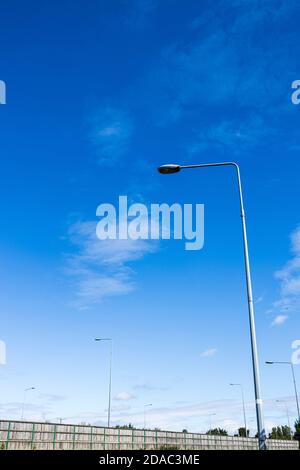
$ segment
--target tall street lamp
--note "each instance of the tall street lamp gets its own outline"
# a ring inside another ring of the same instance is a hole
[[[99,342],[102,341],[109,341],[110,343],[110,351],[109,370],[109,384],[108,403],[108,411],[107,426],[110,427],[110,423],[111,407],[111,395],[112,375],[112,343],[113,343],[111,338],[95,338],[95,341]]]
[[[236,386],[240,387],[241,391],[242,399],[243,410],[244,420],[245,433],[245,437],[247,437],[247,427],[246,414],[245,407],[244,392],[242,384],[236,383],[230,383],[231,386]]]
[[[25,408],[27,392],[31,390],[35,390],[35,387],[29,387],[24,390],[24,394],[23,399],[21,415],[21,420],[23,420],[24,416],[24,408]]]
[[[59,420],[59,424],[63,424],[63,421],[67,420],[68,418],[57,417],[56,419],[55,417],[55,420]]]
[[[297,388],[294,370],[294,366],[292,362],[286,361],[266,361],[266,364],[270,365],[275,364],[280,364],[289,365],[291,368],[293,382],[295,395],[296,404],[297,408],[298,417],[299,423],[300,421],[300,415],[299,404]]]
[[[144,404],[144,431],[146,428],[146,409],[147,407],[151,407],[152,405],[152,403],[148,404]]]
[[[210,425],[209,434],[213,433],[212,432],[212,417],[217,415],[215,414],[217,413],[211,413],[207,416],[209,416],[209,421]]]
[[[221,163],[209,163],[194,165],[186,165],[182,166],[177,164],[170,164],[159,166],[158,171],[162,174],[169,174],[176,173],[184,169],[190,169],[208,167],[215,167],[230,166],[235,168],[236,172],[239,194],[240,212],[242,224],[242,229],[244,252],[244,257],[248,304],[249,319],[250,327],[251,345],[254,385],[257,423],[259,446],[259,450],[266,450],[266,436],[264,427],[262,407],[262,403],[260,381],[259,365],[257,347],[255,323],[252,290],[252,286],[250,270],[250,266],[248,248],[247,235],[243,197],[242,187],[239,167],[237,163],[233,162],[223,162]]]
[[[288,426],[290,431],[289,430],[290,434],[290,439],[292,439],[291,427],[290,422],[289,412],[286,400],[276,400],[276,402],[280,403],[284,403],[286,414]]]

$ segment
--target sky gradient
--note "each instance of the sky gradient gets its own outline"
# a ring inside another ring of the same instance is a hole
[[[0,105],[1,179],[1,226],[0,303],[2,315],[0,339],[7,345],[7,363],[0,366],[0,416],[19,419],[25,387],[36,386],[26,397],[25,418],[102,424],[106,422],[109,350],[106,343],[93,343],[93,337],[113,337],[113,394],[112,423],[143,425],[143,404],[152,403],[147,412],[147,425],[172,430],[207,431],[210,413],[216,413],[213,424],[234,432],[243,422],[239,389],[228,386],[231,381],[244,384],[249,428],[255,429],[253,387],[240,219],[235,176],[231,168],[206,168],[163,177],[155,170],[159,164],[171,162],[185,164],[234,160],[240,164],[244,189],[266,425],[286,424],[285,409],[276,400],[287,400],[292,421],[297,417],[290,370],[284,366],[265,366],[264,360],[291,361],[293,341],[300,339],[300,229],[299,140],[300,107],[292,103],[292,82],[300,78],[299,3],[295,0],[231,0],[201,1],[113,0],[24,2],[13,0],[1,3],[1,56],[0,77],[7,85],[7,104]],[[127,195],[129,202],[205,204],[205,245],[201,251],[185,251],[184,241],[150,240],[100,242],[95,236],[97,206],[102,203],[116,204],[120,195]],[[295,365],[296,378],[300,386],[300,365]]]

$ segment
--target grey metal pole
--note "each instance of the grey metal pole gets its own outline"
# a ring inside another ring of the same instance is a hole
[[[235,164],[237,173],[240,201],[240,205],[243,237],[245,265],[246,281],[248,297],[248,306],[250,330],[251,342],[254,383],[256,406],[256,411],[259,445],[259,450],[266,450],[266,438],[263,420],[262,402],[261,393],[260,378],[257,345],[254,312],[252,288],[249,257],[247,236],[245,214],[243,201],[243,197],[240,173],[239,166]]]
[[[110,427],[111,408],[111,396],[112,378],[112,341],[111,339],[110,352],[110,364],[109,381],[109,390],[108,407],[108,427]]]
[[[291,432],[291,428],[290,421],[289,412],[287,404],[288,403],[284,400],[275,400],[279,403],[284,403],[285,407],[286,414],[288,426]],[[292,439],[292,435],[290,431],[290,439]]]
[[[148,407],[152,406],[152,402],[151,404],[145,404],[144,407],[144,431],[146,428],[146,407]]]
[[[238,384],[232,383],[229,385],[235,386],[239,386],[241,389],[242,402],[243,408],[244,423],[245,431],[246,438],[247,436],[247,425],[246,414],[245,407],[244,392],[242,384]]]
[[[104,341],[110,341],[110,351],[109,370],[109,383],[108,402],[108,409],[107,426],[110,427],[111,406],[111,398],[112,378],[112,358],[113,340],[110,338],[95,338],[95,341],[99,341],[97,342]]]
[[[246,415],[245,406],[244,393],[242,385],[241,387],[242,393],[243,409],[244,416],[245,432],[245,437],[247,437],[247,424]]]
[[[23,399],[21,411],[21,421],[23,421],[24,413],[24,409],[25,405],[26,395],[27,390],[28,389],[24,390]]]
[[[297,388],[295,376],[293,363],[288,361],[266,361],[266,364],[281,364],[290,365],[291,367],[293,382],[295,395],[296,405],[297,407],[298,419],[300,423],[300,417],[299,404]]]
[[[24,391],[22,407],[21,416],[21,420],[23,420],[24,416],[24,407],[25,409],[26,398],[27,392],[31,390],[35,390],[35,387],[30,387],[24,390]]]
[[[286,401],[285,403],[285,406],[286,410],[287,420],[290,431],[290,438],[292,439],[291,427],[290,422],[289,412]]]
[[[295,376],[294,367],[293,363],[291,361],[291,367],[292,371],[293,379],[295,394],[297,408],[298,416],[299,424],[300,422],[300,417],[299,404],[297,388]]]
[[[212,431],[212,425],[213,427],[212,422],[212,417],[217,415],[215,414],[217,413],[211,413],[210,415],[209,413],[210,424],[210,428],[209,432],[211,435]]]
[[[242,230],[244,251],[245,271],[247,291],[248,301],[248,309],[250,330],[251,344],[252,361],[254,384],[255,400],[259,447],[260,450],[266,450],[266,437],[263,418],[263,407],[261,395],[260,377],[258,356],[255,324],[252,289],[252,285],[250,269],[247,235],[245,215],[243,199],[242,185],[241,181],[240,170],[238,164],[234,162],[224,162],[220,163],[213,163],[193,165],[189,165],[179,166],[181,165],[170,166],[172,172],[176,172],[182,169],[221,166],[231,166],[235,167],[236,171],[238,185],[240,208],[240,212],[242,224]],[[160,169],[169,167],[166,165]]]

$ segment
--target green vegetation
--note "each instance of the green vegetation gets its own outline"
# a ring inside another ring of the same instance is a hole
[[[163,445],[159,447],[159,450],[180,450],[180,447],[173,445],[175,446],[171,445]]]
[[[115,426],[115,429],[130,430],[137,429],[130,423],[127,425],[119,425]]]
[[[300,443],[300,420],[297,420],[295,423],[295,430],[294,439],[299,441]]]
[[[222,436],[228,436],[228,432],[224,429],[220,428],[215,428],[213,429],[212,429],[206,432],[207,435]]]
[[[247,428],[247,433],[245,427],[242,427],[238,429],[238,434],[235,435],[235,437],[249,437],[250,433],[250,432]]]
[[[285,425],[286,426],[281,426],[273,427],[271,433],[269,433],[269,439],[289,440],[290,438],[291,440],[292,432],[292,431],[290,427]]]

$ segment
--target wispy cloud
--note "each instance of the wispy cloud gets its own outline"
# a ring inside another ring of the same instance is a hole
[[[59,402],[59,401],[63,401],[67,399],[67,396],[63,395],[47,393],[39,393],[38,396],[44,403],[48,403],[49,404]]]
[[[189,404],[178,404],[173,406],[163,407],[155,407],[149,408],[147,415],[148,426],[157,427],[168,430],[182,430],[184,427],[193,432],[205,432],[209,429],[210,423],[209,415],[213,413],[215,414],[213,426],[222,427],[226,429],[232,434],[237,432],[238,428],[242,425],[243,419],[242,405],[239,399],[234,400],[224,398],[222,399],[209,401],[201,403]],[[278,404],[276,400],[280,398],[289,404],[290,410],[296,413],[293,396],[268,399],[264,401],[265,418],[267,431],[271,430],[272,426],[286,423],[285,411]],[[114,416],[115,423],[125,424],[130,422],[143,427],[143,414],[140,409],[137,411],[133,410],[129,413],[120,413],[119,416]],[[251,431],[251,435],[254,436],[256,432],[255,403],[254,399],[245,402],[248,424]]]
[[[93,147],[98,160],[99,164],[113,165],[125,155],[128,149],[133,130],[133,122],[128,112],[123,110],[108,106],[93,113],[88,122],[90,128],[89,133],[89,139]]]
[[[300,309],[300,225],[292,233],[290,237],[291,241],[291,249],[292,257],[283,267],[283,268],[275,273],[276,278],[280,284],[280,298],[274,302],[272,308],[268,312],[276,314],[276,319],[271,323],[274,325],[282,325],[288,318],[287,312],[293,313]]]
[[[259,296],[255,299],[254,304],[261,304],[259,303],[263,302],[264,298],[264,295],[261,295]]]
[[[276,24],[279,21],[285,20],[287,18],[297,10],[298,4],[297,0],[275,0],[263,3],[259,0],[221,0],[224,6],[226,3],[228,7],[232,7],[234,12],[238,13],[237,28],[242,30],[246,30],[244,28],[253,28],[253,24],[259,26],[263,26],[266,20]]]
[[[127,401],[132,400],[136,398],[136,396],[131,393],[127,392],[124,391],[117,394],[114,398],[114,400],[121,401]]]
[[[206,432],[210,425],[209,414],[215,413],[213,426],[226,428],[233,435],[242,424],[242,410],[240,399],[235,400],[223,398],[223,399],[191,404],[178,403],[171,406],[154,406],[148,409],[147,416],[148,427],[158,427],[163,430],[180,431],[185,428],[192,432]],[[272,426],[286,424],[286,414],[284,405],[277,403],[278,398],[288,404],[291,416],[296,415],[295,401],[294,396],[280,397],[264,400],[265,420],[267,431],[270,431]],[[132,408],[126,401],[113,407],[112,425],[132,423],[136,426],[143,427],[144,416],[142,407]],[[106,410],[101,413],[83,410],[64,417],[64,423],[82,423],[105,426],[107,422]],[[49,420],[59,422],[53,406],[35,405],[27,402],[25,418],[29,420]],[[7,419],[19,419],[22,403],[17,402],[1,403],[0,408],[1,416]],[[256,432],[255,413],[255,399],[245,402],[248,425],[253,436]]]
[[[283,324],[288,318],[288,316],[286,315],[277,315],[273,321],[272,321],[271,325],[274,326],[278,326]]]
[[[159,385],[155,385],[148,383],[144,383],[142,384],[138,384],[134,386],[135,390],[146,392],[151,391],[166,391],[171,387]]]
[[[127,404],[123,403],[124,404],[114,405],[112,406],[111,411],[115,413],[116,412],[122,412],[129,411],[131,408],[131,406]]]
[[[99,240],[96,236],[96,222],[88,221],[83,222],[76,222],[69,229],[69,237],[74,249],[73,253],[66,255],[66,265],[64,271],[72,280],[76,294],[76,298],[74,305],[82,309],[88,308],[90,306],[101,301],[107,297],[127,294],[131,292],[136,288],[135,277],[135,273],[130,265],[134,261],[138,260],[150,253],[155,252],[158,248],[158,242],[151,240],[133,240],[129,239],[125,240]]]
[[[128,4],[129,8],[124,19],[125,24],[133,28],[144,28],[148,24],[154,13],[156,9],[158,4],[158,0],[130,0]]]
[[[215,348],[212,348],[208,349],[204,351],[199,355],[203,358],[211,357],[217,354],[217,349]]]
[[[51,404],[47,403],[48,404],[35,404],[28,402],[26,404],[26,409],[24,409],[24,419],[33,420],[38,421],[42,419],[43,421],[45,416],[49,416],[50,413],[52,413],[52,409]],[[12,419],[19,420],[21,416],[21,411],[24,403],[18,402],[9,402],[7,403],[2,403],[0,406],[0,410],[1,416],[5,419]]]
[[[233,153],[246,152],[266,143],[278,141],[278,133],[282,131],[282,116],[293,111],[289,103],[289,86],[297,68],[296,58],[291,51],[298,32],[287,28],[289,18],[300,8],[296,1],[277,0],[273,2],[225,0],[217,0],[201,15],[192,20],[188,40],[181,40],[171,43],[162,50],[159,62],[151,69],[148,80],[149,96],[157,96],[159,102],[148,102],[149,107],[155,107],[152,112],[154,118],[159,125],[186,119],[188,123],[193,123],[189,131],[196,137],[190,136],[188,149],[216,148]],[[295,137],[295,129],[284,129],[285,137],[282,142],[287,148]],[[257,46],[257,37],[263,38],[263,45]],[[278,35],[278,28],[282,28],[282,34]],[[270,36],[272,40],[266,40]]]
[[[238,156],[242,152],[249,151],[254,148],[257,144],[264,142],[265,143],[266,138],[270,136],[272,132],[264,123],[260,115],[253,115],[242,121],[231,121],[225,120],[215,125],[202,130],[198,133],[194,142],[189,149],[190,154],[198,153],[206,150],[213,149],[217,151],[231,152]]]
[[[297,10],[298,4],[297,0],[275,0],[261,3],[261,0],[216,0],[204,14],[198,16],[193,19],[191,23],[191,29],[197,29],[205,27],[210,23],[217,22],[218,27],[222,27],[222,23],[218,14],[220,11],[224,14],[230,15],[232,31],[245,34],[250,32],[255,33],[257,29],[264,26],[266,21],[272,25],[285,20]]]

